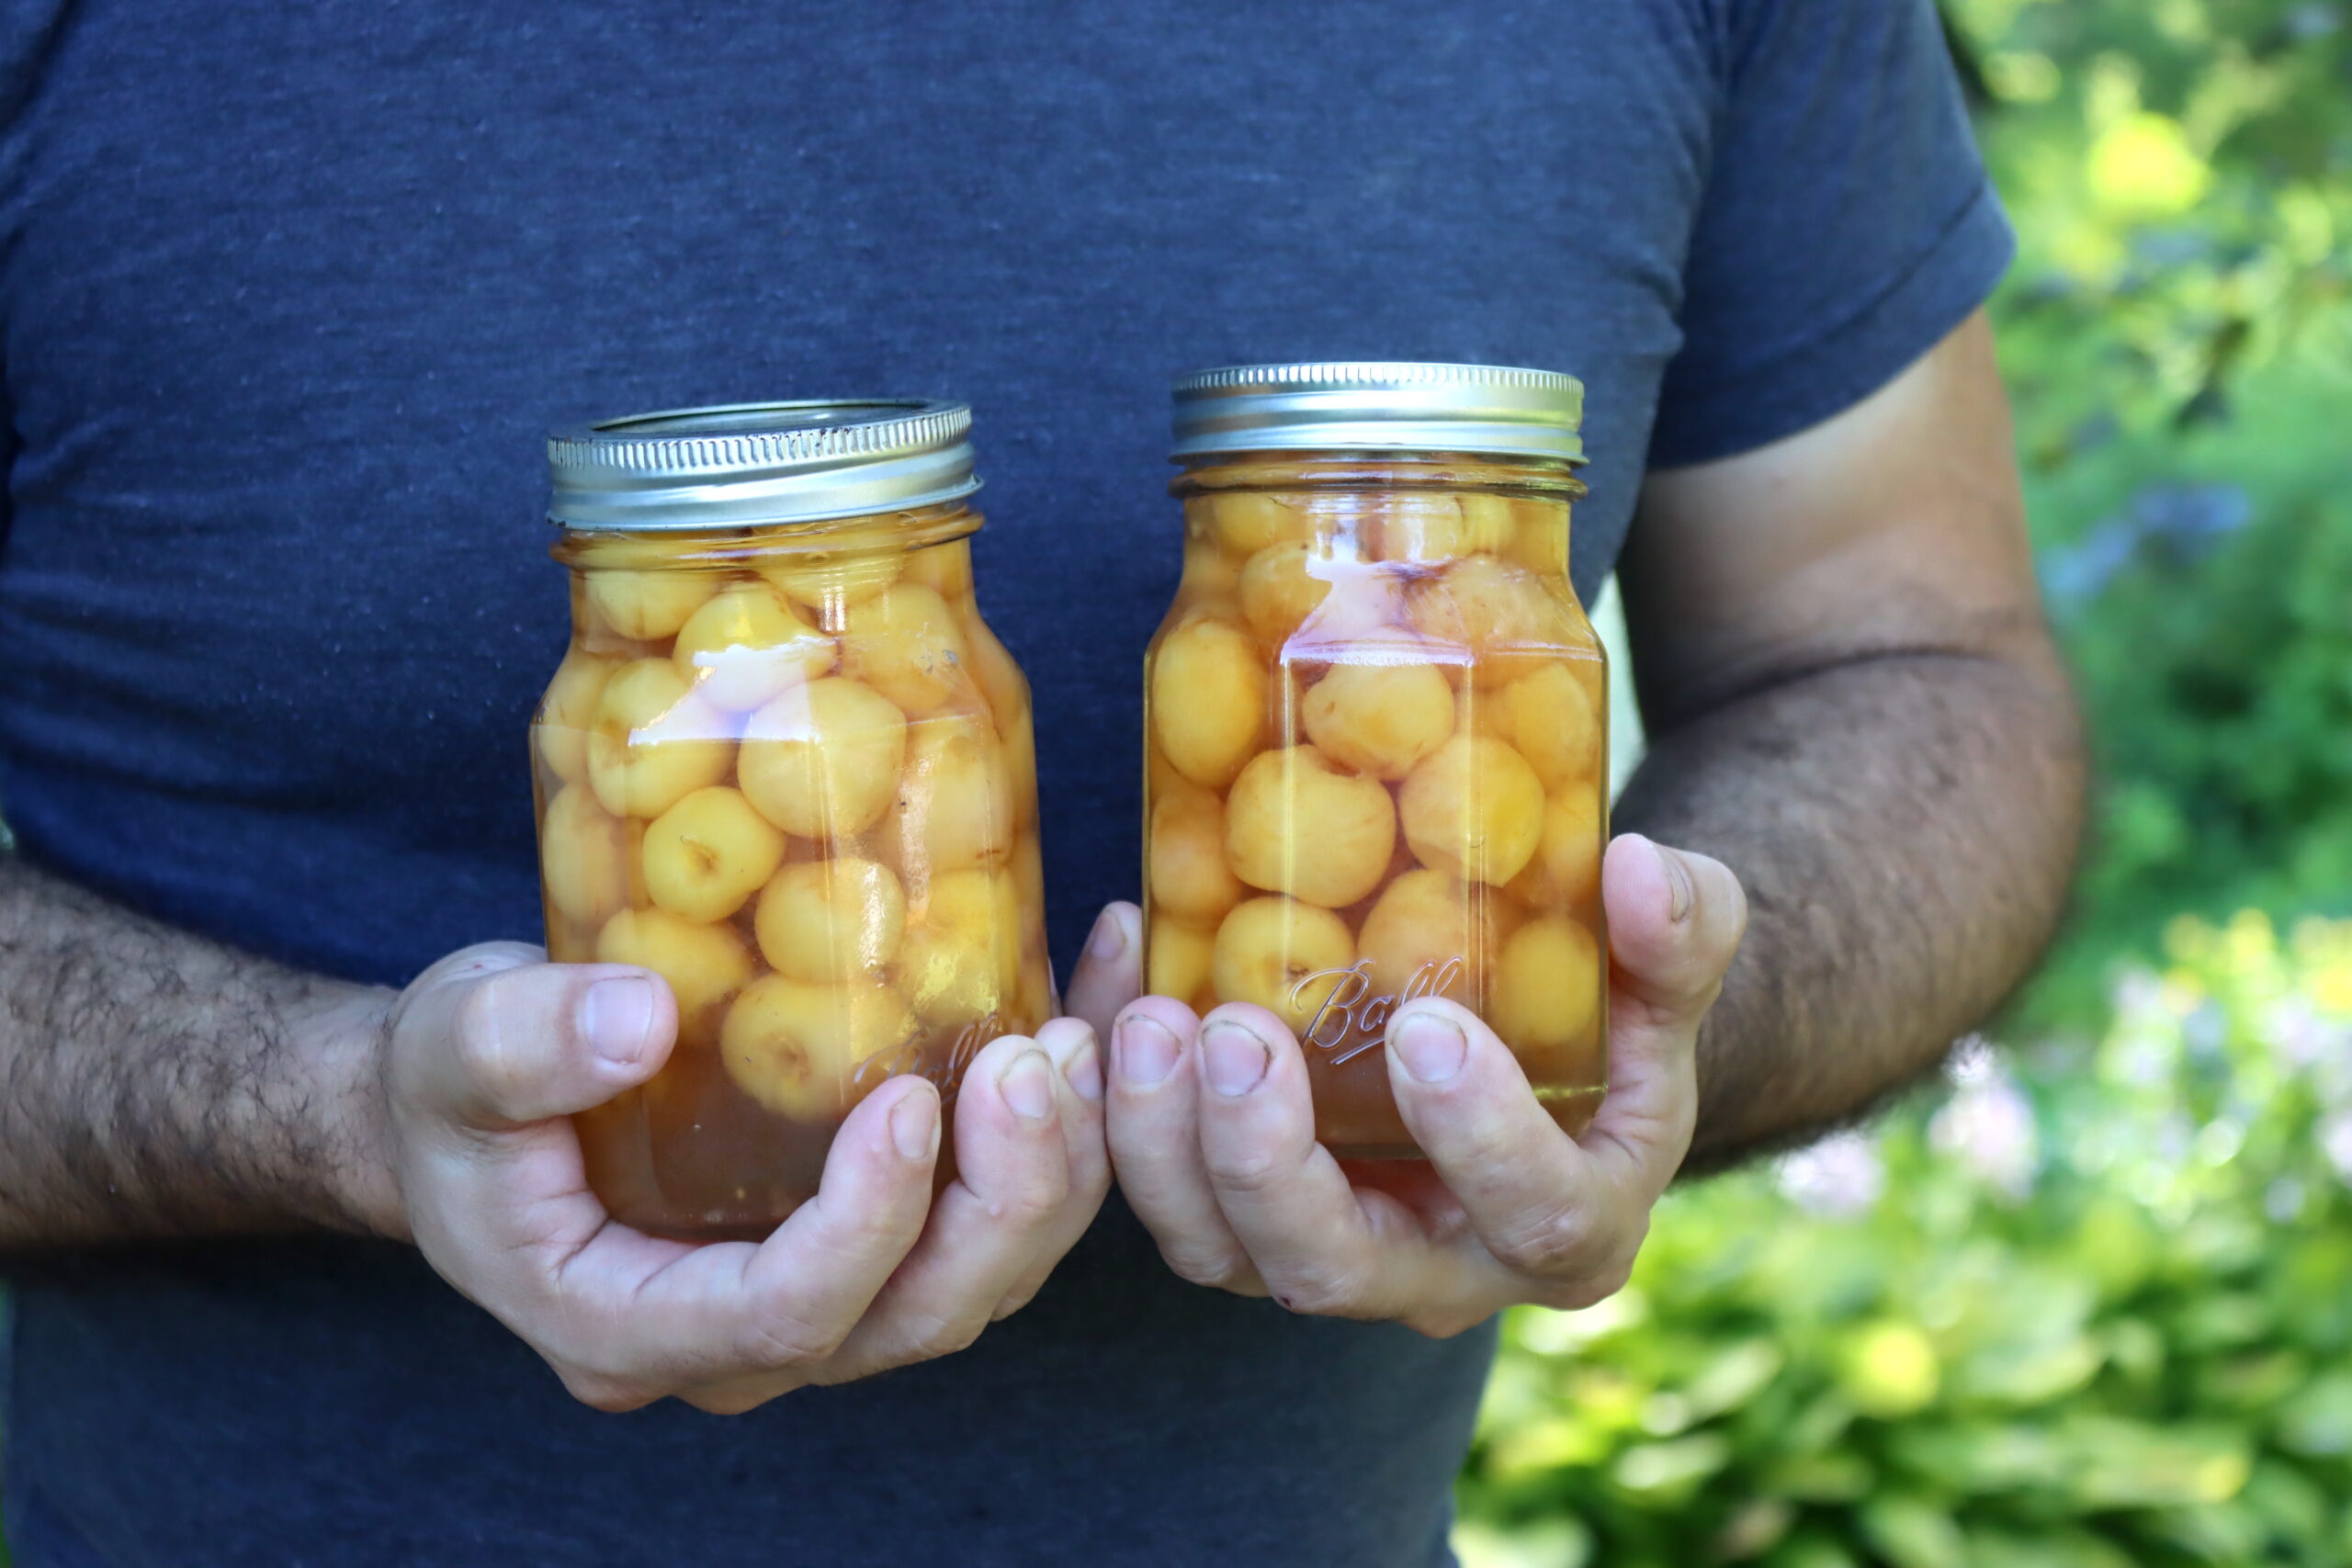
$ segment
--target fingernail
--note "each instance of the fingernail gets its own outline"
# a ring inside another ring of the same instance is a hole
[[[578,1028],[597,1055],[617,1066],[635,1066],[643,1056],[656,1004],[650,981],[639,976],[605,978],[592,985],[580,1004]]]
[[[935,1096],[918,1088],[903,1095],[888,1115],[891,1139],[901,1157],[910,1161],[929,1160],[936,1152],[941,1130]]]
[[[1689,916],[1694,895],[1689,874],[1677,855],[1653,842],[1651,847],[1658,858],[1669,888],[1669,920],[1675,923],[1681,923]]]
[[[1052,1114],[1051,1066],[1044,1054],[1034,1048],[1021,1051],[999,1076],[998,1086],[1001,1096],[1017,1115],[1032,1121],[1043,1121]]]
[[[1410,1077],[1427,1085],[1443,1083],[1457,1076],[1466,1056],[1467,1040],[1458,1026],[1450,1020],[1432,1010],[1409,1011],[1397,1024],[1393,1046]]]
[[[1114,959],[1125,951],[1127,941],[1123,923],[1117,917],[1115,911],[1106,908],[1099,918],[1088,942],[1088,954],[1098,960]]]
[[[1090,1039],[1064,1064],[1064,1076],[1074,1092],[1088,1102],[1099,1101],[1103,1089],[1100,1055]]]
[[[1253,1033],[1238,1024],[1221,1021],[1204,1028],[1199,1040],[1204,1074],[1211,1087],[1222,1096],[1238,1097],[1252,1090],[1264,1077],[1272,1058],[1268,1047]]]
[[[1176,1066],[1181,1047],[1174,1033],[1154,1019],[1139,1016],[1122,1021],[1117,1026],[1114,1040],[1118,1072],[1127,1082],[1137,1087],[1150,1087],[1165,1080]]]

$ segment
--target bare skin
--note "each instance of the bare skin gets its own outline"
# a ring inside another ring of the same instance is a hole
[[[550,965],[537,948],[495,942],[453,953],[398,993],[309,976],[152,923],[19,865],[0,866],[0,1248],[326,1226],[413,1241],[443,1276],[531,1344],[584,1403],[619,1411],[673,1395],[711,1412],[740,1412],[808,1382],[837,1382],[956,1350],[1028,1300],[1095,1214],[1109,1181],[1101,1123],[1102,1072],[1091,1029],[1072,1019],[994,1042],[971,1064],[956,1111],[959,1177],[933,1203],[930,1182],[942,1133],[937,1093],[919,1077],[891,1079],[861,1103],[835,1139],[818,1195],[764,1242],[693,1246],[649,1237],[613,1222],[588,1189],[570,1115],[649,1078],[669,1055],[675,1006],[659,977],[624,965]]]
[[[1622,1284],[1656,1200],[1692,1151],[1711,1161],[1839,1119],[1927,1069],[2019,978],[2056,917],[2078,828],[2082,768],[2075,713],[2039,615],[1998,381],[1980,318],[1854,410],[1761,452],[1650,479],[1623,578],[1653,744],[1617,823],[1686,849],[1621,839],[1603,868],[1612,943],[1611,1091],[1590,1132],[1569,1141],[1540,1112],[1510,1055],[1476,1019],[1440,1000],[1400,1009],[1389,1033],[1390,1078],[1429,1168],[1347,1170],[1315,1145],[1297,1043],[1261,1010],[1228,1005],[1201,1021],[1169,998],[1140,998],[1134,906],[1108,909],[1069,987],[1073,1019],[993,1043],[972,1066],[957,1108],[958,1184],[928,1203],[939,1104],[920,1080],[898,1079],[869,1096],[838,1138],[820,1196],[764,1243],[683,1247],[615,1225],[587,1190],[567,1115],[645,1080],[666,1060],[676,1025],[667,988],[639,969],[547,964],[537,950],[500,943],[457,953],[398,993],[308,976],[146,920],[19,865],[0,865],[0,1249],[325,1227],[413,1240],[437,1269],[537,1348],[580,1398],[617,1410],[671,1394],[721,1412],[954,1350],[1029,1298],[1096,1213],[1114,1158],[1130,1201],[1184,1277],[1319,1312],[1454,1332],[1516,1301],[1581,1305]],[[1116,1026],[1108,1094],[1095,1038]]]
[[[2056,922],[2079,834],[2084,764],[2077,716],[2039,607],[2002,389],[1981,312],[1877,393],[1814,429],[1745,456],[1649,478],[1622,571],[1651,750],[1622,801],[1602,879],[1612,958],[1609,1095],[1589,1132],[1571,1140],[1542,1113],[1508,1051],[1468,1012],[1439,999],[1400,1008],[1387,1033],[1391,1085],[1428,1168],[1343,1167],[1315,1143],[1299,1043],[1268,1011],[1229,1003],[1200,1019],[1170,998],[1137,998],[1139,920],[1132,905],[1104,911],[1071,1003],[1114,1041],[1108,1134],[1122,1190],[1184,1278],[1317,1314],[1395,1321],[1445,1336],[1514,1303],[1582,1306],[1622,1285],[1657,1198],[1676,1175],[1843,1120],[1930,1068],[2022,978]]]

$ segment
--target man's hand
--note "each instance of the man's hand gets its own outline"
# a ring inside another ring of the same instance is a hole
[[[1296,1040],[1268,1010],[1244,1004],[1221,1005],[1201,1020],[1174,999],[1136,995],[1138,913],[1129,905],[1107,909],[1070,987],[1072,1010],[1112,1029],[1114,1065],[1107,1112],[1110,1152],[1124,1193],[1178,1274],[1196,1282],[1276,1299],[1295,1312],[1401,1322],[1435,1337],[1460,1333],[1511,1303],[1586,1306],[1620,1289],[1646,1231],[1649,1212],[1682,1163],[1695,1118],[1694,1040],[1741,938],[1747,911],[1739,883],[1720,863],[1626,836],[1610,846],[1602,876],[1611,949],[1609,1091],[1589,1130],[1572,1139],[1543,1111],[1511,1054],[1471,1012],[1445,999],[1423,999],[1398,1010],[1385,1039],[1390,1081],[1404,1121],[1430,1161],[1340,1163],[1315,1141],[1306,1063]]]
[[[1107,1188],[1102,1071],[1093,1030],[1073,1018],[991,1043],[970,1065],[955,1112],[958,1178],[933,1203],[930,1188],[940,1139],[940,1098],[928,1081],[905,1076],[884,1083],[854,1110],[833,1142],[818,1193],[763,1243],[688,1244],[650,1237],[614,1222],[588,1188],[571,1116],[650,1078],[668,1057],[676,1026],[669,988],[639,968],[548,964],[537,948],[493,943],[456,953],[425,972],[392,1003],[381,1027],[380,1077],[393,1188],[378,1228],[410,1232],[435,1269],[538,1350],[578,1398],[605,1410],[627,1410],[671,1394],[713,1413],[741,1412],[804,1384],[837,1382],[955,1351],[1025,1303],[1091,1220]]]

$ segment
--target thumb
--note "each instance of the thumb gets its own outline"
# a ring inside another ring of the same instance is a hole
[[[1097,1039],[1109,1042],[1117,1013],[1142,994],[1143,975],[1140,908],[1131,903],[1115,902],[1107,906],[1099,917],[1065,992],[1065,1011],[1091,1024]]]
[[[395,1094],[450,1121],[483,1131],[498,1131],[588,1110],[650,1078],[667,1059],[676,1032],[676,1010],[669,987],[659,976],[641,968],[616,964],[555,964],[530,961],[530,950],[492,947],[454,954],[418,977],[402,998],[391,1025]]]
[[[1668,849],[1637,834],[1625,834],[1609,844],[1601,878],[1611,951],[1608,1092],[1582,1142],[1599,1157],[1641,1185],[1661,1190],[1687,1151],[1696,1115],[1695,1043],[1701,1022],[1716,998],[1744,932],[1747,913],[1745,894],[1730,868],[1706,855]]]

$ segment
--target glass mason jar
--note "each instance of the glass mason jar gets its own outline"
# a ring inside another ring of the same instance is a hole
[[[1606,657],[1568,581],[1568,512],[1579,484],[1581,385],[1566,375],[1492,367],[1312,363],[1212,370],[1177,384],[1174,418],[1186,540],[1179,592],[1147,655],[1146,896],[1148,988],[1204,1010],[1222,1001],[1252,1001],[1275,1012],[1305,1044],[1321,1142],[1345,1158],[1418,1156],[1391,1096],[1382,1042],[1388,1019],[1404,1001],[1441,994],[1473,1009],[1511,1048],[1543,1103],[1571,1132],[1589,1122],[1605,1086],[1606,940],[1598,874],[1607,834]]]
[[[650,1082],[577,1118],[592,1186],[618,1220],[676,1237],[761,1236],[815,1191],[832,1134],[862,1096],[900,1072],[930,1077],[950,1107],[964,1069],[998,1034],[1032,1032],[1056,1011],[1045,947],[1031,706],[1025,680],[975,605],[968,537],[978,527],[967,408],[953,403],[802,402],[684,411],[613,421],[549,439],[557,558],[571,571],[572,639],[533,721],[532,748],[548,947],[555,961],[639,964],[665,976],[679,1005],[676,1049]],[[939,1181],[953,1173],[952,1141],[943,1145]]]

